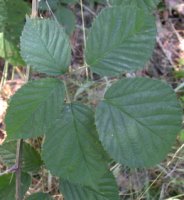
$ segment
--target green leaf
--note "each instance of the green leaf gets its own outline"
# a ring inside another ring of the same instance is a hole
[[[59,5],[59,0],[47,0],[47,2],[46,4],[46,0],[42,0],[40,1],[39,2],[39,9],[42,10],[48,10],[52,9],[53,10],[57,9],[58,3]]]
[[[70,35],[72,34],[75,28],[75,16],[72,11],[62,6],[58,6],[58,7],[55,13],[55,16],[59,22],[64,28],[67,34]]]
[[[96,123],[100,138],[105,148],[114,160],[130,167],[148,167],[158,163],[164,159],[166,155],[170,150],[180,129],[182,112],[174,92],[170,87],[161,81],[144,78],[127,78],[117,82],[117,83],[111,86],[106,93],[103,101],[98,106],[96,110]]]
[[[0,199],[3,200],[15,200],[15,186],[16,188],[15,181],[15,174],[5,174],[7,175],[0,176]],[[21,199],[23,199],[24,195],[28,189],[31,183],[31,178],[28,174],[22,173],[21,180],[21,197],[22,195]]]
[[[92,1],[97,3],[106,4],[108,2],[105,0],[92,0]]]
[[[161,0],[109,0],[109,2],[113,5],[135,5],[140,8],[143,9],[147,10],[148,9],[152,9],[156,8],[156,7],[160,1]]]
[[[45,193],[37,193],[35,194],[34,194],[28,197],[26,200],[52,200],[51,196]]]
[[[22,165],[22,170],[25,172],[34,172],[38,171],[43,163],[41,159],[40,155],[32,146],[27,143],[24,142],[23,144],[23,148]],[[15,141],[12,141],[8,142],[2,143],[4,144],[0,146],[0,161],[8,167],[13,167],[11,166],[15,165],[16,159],[16,150],[17,142]]]
[[[0,57],[2,57],[12,64],[15,65],[20,65],[24,64],[19,52],[19,40],[23,27],[26,13],[29,13],[30,10],[27,3],[20,0],[13,1],[11,0],[0,0]]]
[[[66,200],[110,200],[119,200],[118,189],[115,181],[113,175],[109,172],[108,172],[100,179],[96,180],[96,186],[95,188],[86,186],[84,186],[77,184],[70,183],[69,181],[60,181],[60,189],[62,192]]]
[[[64,93],[65,95],[63,83],[60,80],[48,78],[43,80],[32,81],[23,86],[12,98],[9,105],[5,119],[7,135],[8,135],[8,139],[15,139],[20,138],[24,139],[38,136],[43,135],[49,126],[54,122],[61,110],[64,100]]]
[[[45,73],[49,75],[60,75],[66,72],[69,65],[70,65],[71,55],[71,49],[68,37],[61,26],[54,20],[44,19],[27,19],[22,35],[21,40],[21,54],[23,58],[27,64],[33,67],[33,69],[39,72]]]
[[[24,143],[23,146],[23,158],[22,162],[24,163],[22,163],[23,169],[21,169],[25,172],[37,172],[40,168],[42,164],[43,166],[43,162],[42,162],[40,154],[30,145],[28,143]]]
[[[80,1],[77,0],[59,0],[63,3],[69,4],[72,3],[76,3]]]
[[[16,155],[16,143],[15,141],[13,142],[5,142],[1,145],[0,146],[0,161],[8,167],[10,167],[14,165],[15,165]]]
[[[98,140],[98,136],[94,124],[94,119],[93,117],[94,113],[86,106],[78,104],[67,104],[64,108],[60,116],[57,120],[55,124],[48,130],[43,148],[42,157],[47,168],[55,175],[66,179],[75,183],[79,183],[87,185],[93,185],[96,179],[102,175],[106,170],[107,166],[105,157],[106,155]]]
[[[87,63],[91,68],[93,72],[97,73],[104,76],[111,76],[126,72],[135,71],[144,67],[145,63],[147,62],[151,55],[155,44],[156,30],[154,17],[148,13],[136,8],[132,6],[126,6],[124,7],[115,7],[104,9],[102,11],[96,19],[93,24],[88,36],[87,42],[87,46],[85,51],[85,55]]]

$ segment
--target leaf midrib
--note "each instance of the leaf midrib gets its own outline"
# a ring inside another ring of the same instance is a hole
[[[138,120],[138,119],[133,116],[128,112],[122,108],[122,105],[121,107],[118,105],[114,104],[111,102],[107,100],[105,100],[107,103],[108,106],[110,103],[110,106],[115,107],[117,110],[117,108],[123,113],[128,116],[132,119],[134,120],[140,125],[148,130],[154,135],[165,143],[166,143],[165,139],[167,138],[162,138],[161,136],[156,134],[155,132],[142,122]]]
[[[141,30],[135,33],[133,33],[124,38],[120,41],[119,41],[113,45],[110,49],[102,54],[96,59],[92,62],[88,64],[92,66],[93,65],[94,65],[100,61],[104,59],[113,51],[117,49],[122,47],[124,42],[126,42],[126,41],[131,39],[129,38],[133,39],[135,37],[139,36],[139,34],[147,34],[145,33],[149,30],[150,31],[151,29],[152,28],[148,29]]]
[[[59,73],[61,70],[61,74],[62,73],[66,72],[61,68],[60,67],[60,63],[57,63],[57,61],[54,57],[50,52],[46,44],[45,43],[45,42],[39,33],[37,29],[33,26],[34,30],[35,30],[35,34],[39,37],[41,42],[49,56],[50,56],[51,60],[50,60],[51,62],[54,61],[54,64],[55,68],[59,70]],[[43,31],[42,25],[39,20],[38,22],[37,20],[37,26],[41,27],[41,31]],[[47,27],[48,25],[50,28],[50,24],[48,23],[47,22],[47,21],[44,21]],[[59,30],[60,32],[62,31],[60,30]]]
[[[82,156],[83,157],[87,167],[88,172],[90,172],[89,166],[87,165],[89,165],[87,161],[87,159],[84,153],[85,151],[84,152],[80,141],[80,140],[78,136],[78,131],[76,119],[72,106],[71,104],[70,106],[72,114],[72,120],[74,127],[76,131],[75,131],[77,138],[77,139],[79,146]]]

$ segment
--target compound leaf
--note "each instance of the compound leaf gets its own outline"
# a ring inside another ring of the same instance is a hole
[[[98,106],[96,110],[96,121],[97,129],[99,133],[101,141],[107,151],[116,161],[131,167],[148,167],[158,163],[165,158],[166,155],[169,151],[180,129],[182,111],[181,113],[181,108],[172,89],[163,82],[146,78],[128,78],[119,81],[110,88],[106,93],[103,101]]]
[[[9,105],[5,119],[7,134],[9,139],[26,138],[30,138],[38,136],[43,135],[49,126],[54,122],[61,110],[64,100],[64,93],[65,95],[63,83],[59,80],[50,78],[42,79],[43,80],[32,81],[23,86],[12,98]]]
[[[86,49],[85,54],[86,59],[87,63],[91,68],[93,72],[97,73],[104,76],[110,76],[117,75],[124,72],[135,71],[144,67],[145,63],[147,62],[151,55],[154,47],[155,42],[156,30],[154,17],[147,12],[145,12],[133,6],[127,6],[123,7],[115,7],[104,9],[96,19],[93,24],[88,36]]]
[[[33,67],[33,69],[39,72],[45,73],[49,75],[60,75],[66,72],[69,65],[70,65],[71,55],[71,49],[68,37],[63,29],[55,20],[45,19],[27,19],[22,35],[21,40],[21,54],[23,58],[27,64]]]
[[[104,151],[100,144],[96,130],[94,124],[93,112],[87,106],[78,104],[67,104],[64,108],[60,116],[54,124],[50,128],[46,134],[46,138],[43,147],[42,157],[47,168],[55,175],[66,179],[75,183],[79,183],[87,185],[93,185],[93,184],[97,178],[104,174],[104,171],[106,171],[107,165]]]
[[[110,172],[108,172],[104,174],[103,177],[97,180],[96,181],[96,186],[95,188],[87,186],[83,186],[79,184],[75,184],[71,183],[68,181],[60,181],[60,189],[64,196],[66,200],[110,200],[119,200],[118,189],[115,180],[113,176]]]

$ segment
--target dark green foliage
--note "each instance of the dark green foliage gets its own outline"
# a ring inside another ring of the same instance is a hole
[[[0,199],[3,200],[15,200],[15,175],[13,174],[5,174],[7,175],[0,176]],[[29,175],[24,173],[22,173],[21,184],[21,188],[22,192],[21,197],[22,199],[24,195],[28,189],[31,183],[31,179]]]
[[[109,87],[109,83],[106,77],[106,91],[104,96],[96,107],[96,113],[88,106],[73,101],[67,89],[67,78],[73,77],[68,72],[71,60],[71,49],[69,39],[62,26],[66,21],[63,16],[60,20],[61,14],[61,1],[48,1],[53,12],[58,12],[57,19],[27,19],[21,38],[21,54],[27,65],[29,65],[36,71],[53,77],[29,82],[20,89],[11,99],[5,120],[8,139],[25,139],[44,135],[42,150],[42,157],[45,165],[50,172],[60,178],[61,182],[60,189],[67,200],[119,200],[118,191],[113,177],[108,170],[109,156],[117,162],[134,168],[139,167],[150,167],[160,162],[168,153],[180,129],[182,112],[174,92],[171,87],[161,81],[148,78],[124,78],[118,81],[119,77],[127,72],[134,72],[143,68],[148,61],[154,48],[156,35],[155,19],[149,10],[155,9],[158,1],[121,1],[110,0],[111,4],[118,5],[102,10],[95,20],[87,36],[87,45],[84,51],[86,63],[91,70],[99,75],[104,76],[114,77],[117,81]],[[28,157],[40,158],[37,164],[33,158],[31,162],[35,164],[36,169],[42,164],[40,156],[29,147],[25,146],[25,164]],[[12,151],[12,145],[8,151],[11,163],[15,155]],[[32,198],[50,198],[45,194],[35,194]],[[72,33],[74,24],[66,26],[66,33]],[[26,171],[32,171],[33,165],[27,165]],[[71,12],[62,6],[62,12]],[[76,3],[73,1],[62,1],[62,3]],[[85,84],[91,87],[92,81]],[[6,154],[3,160],[7,161]]]
[[[40,155],[32,146],[27,143],[24,142],[23,144],[23,148],[22,165],[22,170],[25,172],[37,172],[40,168],[43,163],[42,162]],[[16,141],[9,141],[11,142],[6,142],[2,145],[0,147],[0,161],[2,162],[9,168],[15,165],[16,159],[16,151],[17,145]]]

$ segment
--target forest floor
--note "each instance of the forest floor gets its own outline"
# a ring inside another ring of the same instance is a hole
[[[155,14],[157,19],[156,23],[158,32],[156,40],[156,44],[154,52],[150,61],[146,66],[144,70],[140,71],[135,74],[127,74],[127,76],[146,76],[164,80],[170,83],[175,90],[184,107],[184,89],[178,89],[179,85],[184,82],[184,2],[179,0],[165,0],[166,4],[160,6]],[[117,164],[114,171],[122,200],[134,200],[143,199],[150,200],[165,199],[169,200],[184,199],[184,128],[177,138],[176,142],[167,158],[160,164],[153,168],[141,170],[131,170],[128,168]],[[7,80],[0,95],[0,143],[2,143],[5,135],[4,118],[9,98],[25,83],[25,69],[20,67],[16,67],[13,79],[11,77],[13,69],[10,66]],[[77,19],[77,27],[71,38],[71,42],[73,46],[73,54],[72,67],[76,68],[83,64],[83,39],[81,27],[82,24],[79,4],[71,7],[75,14]],[[86,27],[90,27],[92,20],[95,16],[103,7],[103,5],[97,4],[91,8],[87,2],[84,10]],[[51,186],[45,185],[45,192],[49,190],[51,194],[55,195],[55,199],[62,199],[56,196],[57,190],[56,183],[53,181]],[[36,177],[29,192],[33,192],[39,189],[39,181]],[[3,71],[4,61],[0,59],[0,79]],[[83,76],[82,70],[79,75]]]

